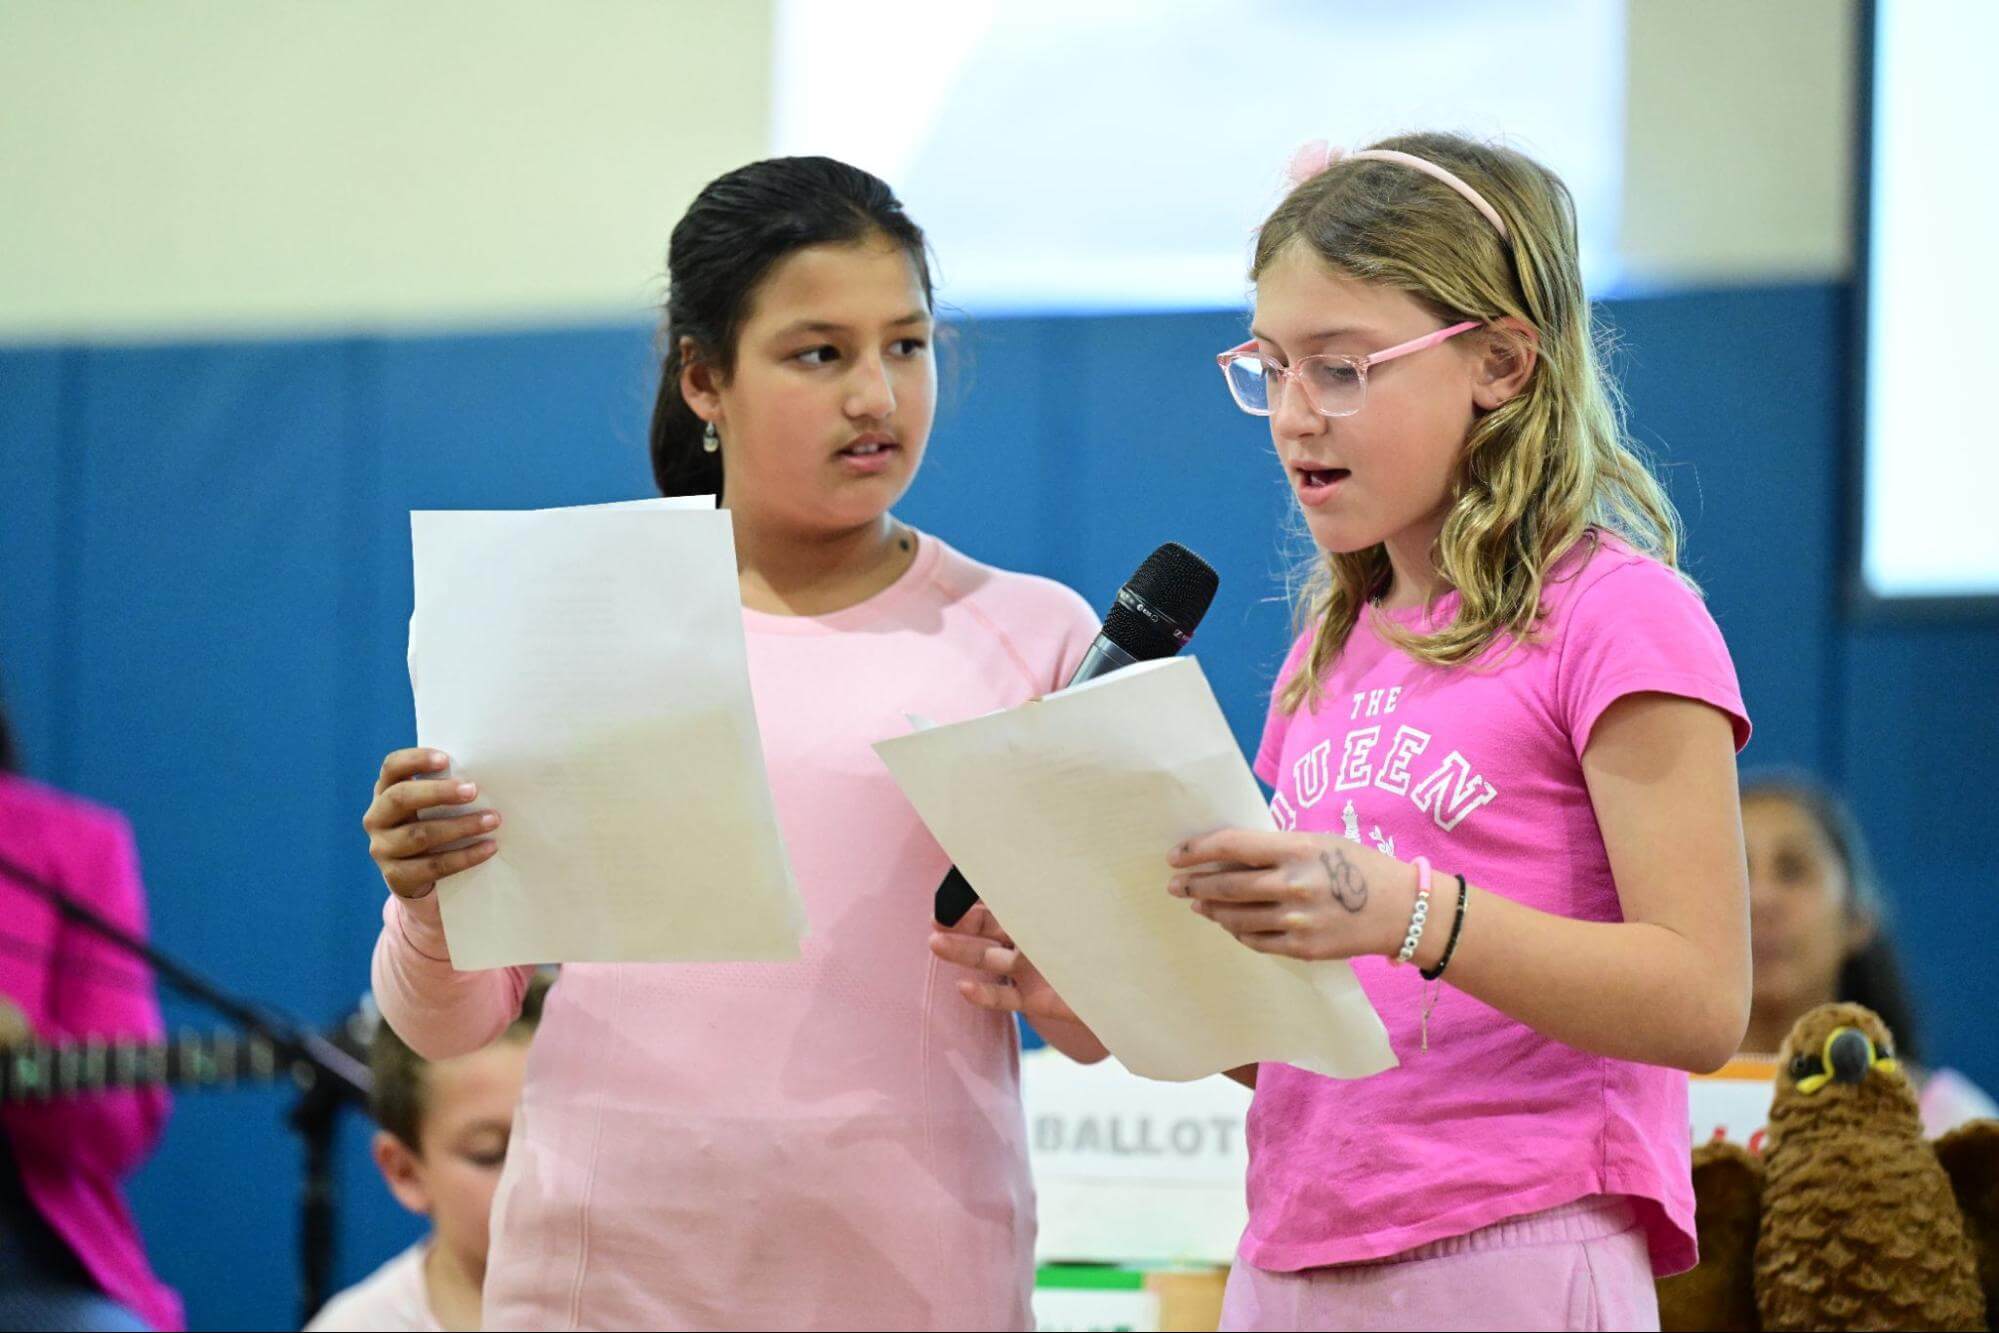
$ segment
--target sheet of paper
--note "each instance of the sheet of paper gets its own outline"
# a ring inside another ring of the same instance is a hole
[[[877,743],[874,747],[930,829],[1026,955],[1129,1070],[1142,1076],[1179,1082],[1267,1059],[1338,1077],[1368,1076],[1396,1064],[1383,1026],[1345,962],[1301,962],[1252,952],[1166,892],[1168,848],[1187,837],[1226,826],[1272,828],[1269,811],[1195,659],[1179,658],[1135,666],[1014,709]]]
[[[777,960],[796,958],[806,919],[776,824],[749,687],[730,517],[704,497],[534,511],[413,511],[415,591],[409,657],[420,743],[449,752],[456,774],[480,783],[480,801],[504,814],[495,856],[439,886],[440,907],[454,963],[462,969],[550,962]]]
[[[534,511],[560,513],[594,510],[598,512],[615,511],[639,511],[712,510],[717,508],[717,497],[711,495],[687,497],[656,497],[604,503],[586,506],[570,506]],[[407,653],[408,666],[414,688],[416,677],[416,642],[413,613]]]

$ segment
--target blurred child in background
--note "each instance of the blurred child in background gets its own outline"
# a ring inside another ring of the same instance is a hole
[[[495,1042],[474,1052],[431,1063],[416,1055],[385,1022],[377,1022],[369,1054],[375,1084],[369,1108],[379,1124],[372,1153],[392,1193],[408,1210],[431,1219],[430,1234],[330,1301],[308,1326],[308,1330],[475,1330],[481,1328],[481,1296],[488,1246],[488,1220],[521,1090],[528,1048],[549,982],[543,974],[530,985],[519,1017]]]
[[[1788,773],[1759,775],[1744,781],[1743,824],[1749,861],[1752,914],[1753,988],[1750,1022],[1742,1049],[1745,1055],[1772,1056],[1796,1020],[1816,1005],[1837,1000],[1862,1004],[1879,1013],[1895,1035],[1898,1055],[1915,1072],[1925,1130],[1934,1137],[1972,1118],[1999,1116],[1992,1099],[1957,1071],[1933,1065],[1888,929],[1886,907],[1856,821],[1837,796],[1810,776]]]

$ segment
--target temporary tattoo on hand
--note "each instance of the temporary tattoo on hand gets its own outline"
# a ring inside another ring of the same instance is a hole
[[[1368,888],[1358,868],[1340,850],[1329,853],[1322,852],[1319,857],[1327,878],[1330,891],[1335,900],[1350,913],[1357,913],[1365,907],[1368,897]]]

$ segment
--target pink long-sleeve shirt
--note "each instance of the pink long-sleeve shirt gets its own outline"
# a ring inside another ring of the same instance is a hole
[[[0,1104],[0,1122],[27,1197],[105,1293],[159,1329],[183,1328],[181,1301],[151,1270],[121,1184],[153,1151],[170,1104],[162,1090],[106,1092],[49,1103]],[[0,994],[22,1009],[39,1040],[55,1042],[100,1038],[159,1039],[163,1028],[150,973],[144,966],[84,929],[63,922],[54,907],[0,875]],[[146,913],[134,842],[124,818],[109,810],[13,775],[0,774],[0,850],[12,861],[130,931],[145,933]]]
[[[949,863],[869,747],[908,730],[907,713],[949,722],[1020,703],[1067,681],[1099,621],[1073,592],[1045,580],[993,570],[925,536],[911,569],[878,596],[830,616],[784,617],[745,611],[749,669],[776,811],[811,922],[800,962],[781,964],[566,966],[543,1015],[495,1208],[484,1305],[487,1328],[1027,1328],[1034,1220],[1012,1020],[967,1005],[954,989],[960,972],[928,953],[932,894]],[[377,999],[387,1020],[419,1052],[436,1058],[472,1049],[497,1035],[517,1010],[527,970],[454,972],[433,900],[389,900],[373,965]],[[727,911],[727,883],[706,886],[719,911]]]

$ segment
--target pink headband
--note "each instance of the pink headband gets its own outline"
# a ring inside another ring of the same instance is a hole
[[[1292,186],[1300,185],[1340,161],[1375,160],[1397,163],[1421,172],[1448,186],[1474,206],[1498,232],[1503,239],[1508,237],[1507,229],[1496,209],[1469,184],[1445,168],[1415,155],[1393,150],[1367,150],[1350,153],[1331,146],[1324,140],[1315,140],[1300,147],[1293,156],[1287,170],[1287,176]]]

